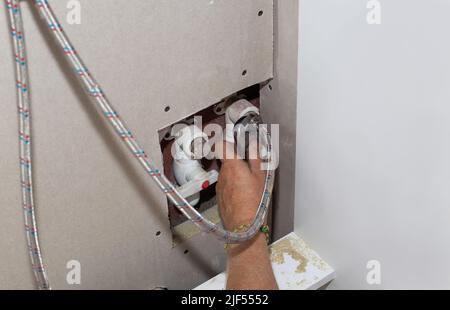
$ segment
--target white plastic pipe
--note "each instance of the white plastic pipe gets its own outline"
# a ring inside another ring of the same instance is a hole
[[[208,136],[199,128],[195,125],[191,125],[183,128],[175,134],[176,139],[174,143],[174,149],[173,172],[178,184],[181,185],[177,189],[182,196],[187,199],[190,204],[194,206],[198,204],[200,200],[200,192],[217,182],[218,178],[218,172],[214,170],[208,172],[204,170],[199,160],[208,155],[203,153],[204,148],[203,145],[208,142]]]

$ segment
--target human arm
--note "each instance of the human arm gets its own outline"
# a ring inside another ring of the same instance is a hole
[[[264,187],[265,175],[265,171],[261,170],[261,163],[259,159],[250,160],[246,162],[240,159],[223,159],[222,166],[217,186],[218,200],[221,217],[227,230],[233,231],[239,228],[252,223],[254,219],[261,197]],[[270,254],[264,233],[258,233],[254,238],[241,244],[235,245],[228,249],[228,270],[227,289],[236,290],[271,290],[278,289],[270,261]],[[225,147],[232,147],[231,145],[225,144]]]

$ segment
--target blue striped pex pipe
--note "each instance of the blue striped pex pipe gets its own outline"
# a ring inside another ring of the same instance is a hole
[[[196,224],[203,232],[210,233],[220,240],[229,243],[239,243],[250,239],[256,234],[264,223],[267,213],[274,181],[274,170],[267,170],[264,191],[253,223],[247,231],[237,233],[228,231],[206,219],[179,194],[175,187],[156,167],[139,144],[132,133],[125,125],[121,118],[110,103],[100,86],[91,75],[68,38],[53,12],[47,0],[34,0],[35,6],[46,23],[49,30],[53,35],[76,75],[85,89],[119,137],[153,180],[159,188],[180,211],[187,218]],[[10,16],[12,35],[16,53],[23,64],[17,65],[19,78],[16,80],[21,81],[21,85],[27,85],[27,79],[20,74],[26,71],[26,60],[25,62],[22,22],[20,14],[20,8],[17,0],[5,0]],[[37,264],[33,261],[34,254],[32,258],[33,268],[40,288],[50,288],[42,261],[39,246],[30,247],[30,255],[37,252],[39,260]],[[20,153],[29,167],[22,165],[25,175],[24,184],[30,184],[30,191],[32,195],[31,168],[31,157],[29,151],[25,154]],[[26,234],[33,237],[33,244],[38,244],[36,224],[34,220],[34,205],[28,205],[25,214],[32,214],[33,220]],[[23,106],[24,97],[29,102],[29,92],[18,91],[19,105],[22,109],[21,112],[26,111],[29,119],[28,105]],[[30,138],[29,126],[24,131],[21,127],[21,131]],[[273,148],[268,142],[268,152],[269,158]],[[267,135],[267,141],[271,141],[267,131],[262,132]],[[21,126],[25,119],[21,117]],[[22,52],[19,51],[22,45]]]

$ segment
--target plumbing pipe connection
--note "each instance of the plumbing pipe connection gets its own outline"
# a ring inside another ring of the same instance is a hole
[[[256,158],[257,155],[263,160],[270,160],[270,157],[268,153],[269,141],[264,133],[266,129],[262,123],[262,119],[260,115],[260,110],[255,106],[245,99],[241,99],[229,106],[226,112],[226,141],[235,144],[238,153],[241,158]],[[252,140],[258,142],[258,154],[250,154],[251,152],[249,145]],[[272,152],[272,160],[274,159],[276,154]]]
[[[209,154],[203,154],[203,145],[208,142],[208,136],[199,128],[195,125],[187,126],[180,130],[175,135],[176,139],[174,143],[174,152],[173,171],[178,184],[181,186],[176,189],[191,205],[196,206],[200,200],[200,192],[217,182],[219,174],[215,169],[208,172],[204,170],[200,162],[200,160]]]
[[[226,124],[226,141],[234,144],[238,137],[235,136],[235,130],[237,129],[236,125],[244,118],[250,115],[259,116],[260,112],[258,108],[245,99],[241,99],[232,104],[227,108],[225,116]]]

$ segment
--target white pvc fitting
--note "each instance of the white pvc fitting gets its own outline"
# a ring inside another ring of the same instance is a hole
[[[260,110],[248,101],[243,99],[237,101],[228,107],[226,113],[225,120],[226,118],[226,132],[225,137],[227,142],[234,143],[234,127],[237,122],[246,115],[250,113],[254,113],[258,115],[260,114]]]
[[[175,155],[174,153],[173,170],[177,182],[180,186],[178,190],[182,196],[188,200],[193,205],[198,204],[200,199],[200,192],[216,182],[218,178],[218,172],[213,170],[209,172],[205,171],[201,165],[199,160],[209,154],[203,154],[203,145],[208,142],[208,136],[204,133],[195,125],[185,127],[176,133],[176,138],[174,145]]]

